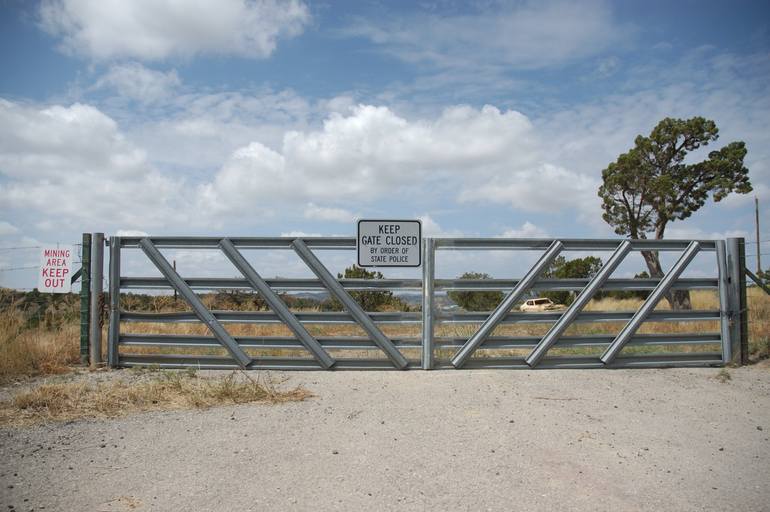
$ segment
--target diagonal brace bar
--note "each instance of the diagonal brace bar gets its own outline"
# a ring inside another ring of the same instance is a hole
[[[306,329],[272,289],[248,262],[229,239],[222,239],[219,245],[222,251],[247,280],[255,290],[257,290],[276,314],[289,328],[303,345],[308,349],[321,366],[325,369],[331,368],[336,362],[320,344]]]
[[[770,288],[765,284],[763,282],[760,278],[747,268],[745,268],[745,272],[747,276],[751,278],[764,292],[770,295]]]
[[[692,241],[671,269],[661,280],[642,305],[611,343],[600,358],[603,363],[608,364],[612,362],[625,345],[631,338],[653,310],[656,305],[664,296],[698,252],[700,248],[700,244],[696,241]]]
[[[329,272],[319,260],[301,239],[295,239],[292,243],[292,247],[299,256],[308,266],[332,295],[334,295],[353,318],[379,347],[385,352],[396,368],[405,369],[408,365],[408,361],[382,332],[361,307]]]
[[[491,314],[472,337],[459,349],[451,361],[452,365],[457,368],[462,367],[479,346],[480,347],[495,328],[505,317],[515,303],[524,292],[528,290],[539,276],[553,261],[563,248],[563,243],[557,240],[553,242],[548,249]]]
[[[534,367],[539,363],[548,351],[558,340],[564,332],[596,293],[604,284],[630,251],[632,246],[630,241],[624,240],[616,249],[606,263],[594,277],[588,283],[575,300],[550,329],[526,359],[527,365]]]
[[[189,304],[198,318],[207,326],[212,333],[229,352],[241,368],[246,368],[253,360],[242,350],[238,344],[209,310],[205,306],[154,245],[149,238],[144,238],[138,243],[148,257],[169,282]]]

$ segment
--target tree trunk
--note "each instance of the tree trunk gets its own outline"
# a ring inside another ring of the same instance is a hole
[[[668,292],[665,296],[672,310],[692,310],[692,305],[689,290],[676,290]],[[662,278],[664,274],[660,263],[658,251],[642,251],[642,255],[648,268],[651,277]]]

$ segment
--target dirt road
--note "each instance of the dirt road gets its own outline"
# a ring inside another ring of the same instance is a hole
[[[732,379],[724,383],[716,379],[717,369],[581,371],[504,371],[320,372],[288,374],[288,385],[302,384],[317,395],[306,402],[277,405],[247,405],[200,411],[150,413],[119,419],[0,431],[0,507],[4,510],[159,510],[587,510],[770,510],[770,370],[756,367],[730,370]]]

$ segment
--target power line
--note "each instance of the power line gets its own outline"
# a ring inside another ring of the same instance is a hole
[[[37,265],[33,265],[35,266],[12,267],[6,268],[0,268],[0,272],[9,271],[21,270],[34,269],[40,267]]]
[[[18,246],[16,247],[0,247],[0,250],[23,250],[36,249],[43,248],[40,246]]]

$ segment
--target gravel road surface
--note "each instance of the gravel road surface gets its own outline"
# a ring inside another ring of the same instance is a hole
[[[299,404],[229,406],[203,411],[148,413],[118,419],[0,430],[0,510],[126,511],[423,510],[632,510],[770,510],[770,370],[755,367],[730,370],[731,381],[719,382],[717,369],[558,371],[315,372],[278,374],[288,378],[286,385],[302,384],[317,396]]]

